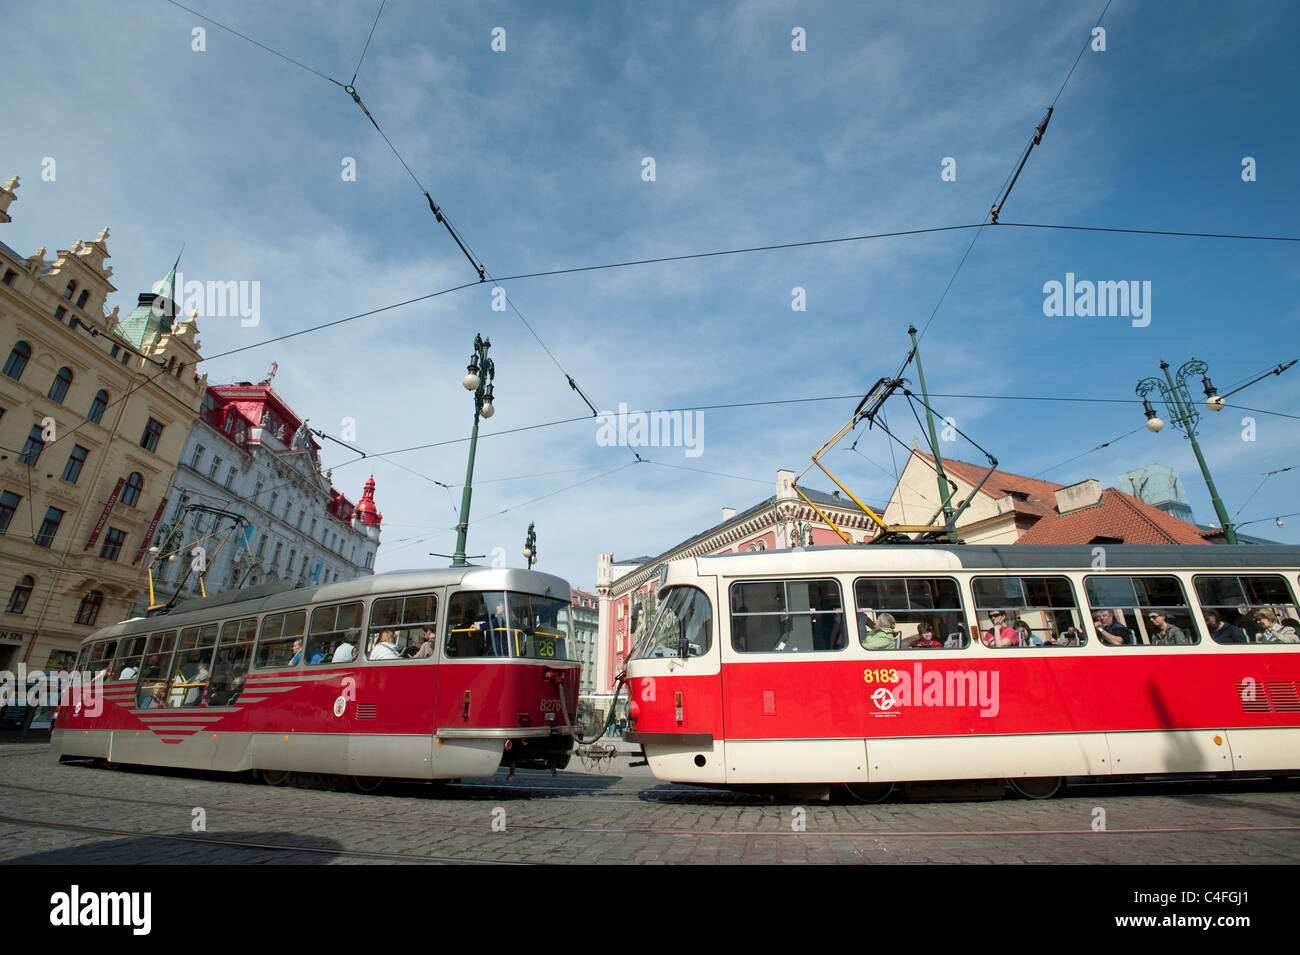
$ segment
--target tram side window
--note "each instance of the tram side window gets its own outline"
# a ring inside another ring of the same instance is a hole
[[[246,618],[241,620],[227,622],[222,626],[220,640],[214,661],[206,695],[206,703],[210,706],[221,706],[234,704],[243,690],[257,631],[257,618]]]
[[[260,668],[289,667],[295,656],[295,642],[301,644],[306,618],[305,610],[268,615],[263,618],[259,640],[257,646],[255,667]]]
[[[712,646],[712,612],[709,600],[702,590],[690,586],[677,586],[666,589],[660,596],[660,609],[634,653],[635,658],[695,657],[707,654]]]
[[[212,658],[217,640],[218,629],[216,623],[198,627],[185,628],[181,631],[167,692],[167,704],[172,707],[195,706],[202,704],[211,678]]]
[[[147,643],[136,693],[137,707],[162,707],[167,705],[166,689],[176,637],[175,630],[149,636]]]
[[[826,652],[846,649],[848,642],[839,582],[833,579],[796,580],[732,583],[730,590],[732,645],[737,652]]]
[[[889,650],[963,649],[970,644],[956,580],[949,578],[906,578],[872,577],[855,580],[854,593],[857,611],[857,636],[863,647],[872,651]]]
[[[981,641],[988,647],[1074,647],[1083,645],[1087,638],[1071,584],[1066,577],[1037,577],[1000,576],[974,578],[972,582]]]
[[[88,660],[77,669],[81,670],[88,670],[95,674],[107,671],[104,676],[107,680],[111,675],[113,662],[117,651],[118,640],[107,640],[95,643],[91,648],[91,653]]]
[[[1194,577],[1194,585],[1202,608],[1207,629],[1214,642],[1224,644],[1300,644],[1300,610],[1283,577],[1276,575],[1202,575]]]
[[[452,595],[449,602],[448,625],[445,653],[449,658],[504,657],[509,655],[509,641],[514,630],[505,605],[505,595],[500,592],[462,592]]]
[[[120,681],[130,680],[134,681],[138,676],[148,637],[142,635],[134,637],[122,639],[119,644],[119,658],[115,678]]]
[[[428,659],[434,657],[436,648],[437,597],[434,593],[378,599],[373,602],[367,642],[367,658],[372,660],[395,659]]]
[[[360,638],[363,610],[361,601],[319,608],[313,611],[310,629],[304,654],[308,665],[317,665],[338,662],[349,662],[354,659]]]
[[[1200,644],[1200,636],[1180,582],[1173,576],[1096,575],[1085,577],[1085,589],[1099,643],[1104,646],[1131,646],[1144,645],[1167,646]]]

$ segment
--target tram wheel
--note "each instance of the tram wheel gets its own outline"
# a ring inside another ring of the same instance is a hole
[[[860,803],[869,804],[881,803],[887,799],[893,794],[895,787],[894,782],[883,782],[879,783],[847,783],[841,784],[841,788],[852,800]]]
[[[1007,785],[1018,795],[1027,799],[1048,799],[1053,797],[1061,790],[1063,782],[1062,777],[1031,777],[1027,778],[1006,778]]]
[[[266,770],[260,770],[260,775],[263,782],[270,786],[284,786],[289,780],[290,774],[288,771]]]
[[[386,777],[358,776],[354,775],[350,777],[351,786],[358,792],[368,794],[378,792],[386,786],[388,781]]]

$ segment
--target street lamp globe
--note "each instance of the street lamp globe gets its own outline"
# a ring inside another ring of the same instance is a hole
[[[522,552],[522,555],[527,559],[531,560],[533,553],[531,548],[525,547]]]
[[[1146,423],[1147,429],[1153,433],[1156,433],[1162,430],[1164,426],[1164,421],[1157,416],[1151,416]]]
[[[489,419],[494,415],[495,411],[494,406],[490,400],[484,403],[481,414],[484,419]]]
[[[1226,407],[1226,402],[1224,398],[1216,394],[1212,394],[1207,398],[1206,405],[1209,410],[1215,412],[1221,411]]]
[[[462,380],[462,384],[467,391],[474,391],[478,388],[480,381],[479,377],[474,371],[470,371]]]

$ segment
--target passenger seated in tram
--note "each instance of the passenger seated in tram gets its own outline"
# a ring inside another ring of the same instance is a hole
[[[869,616],[864,619],[863,627],[870,627],[861,635],[861,645],[868,650],[889,650],[896,649],[899,641],[895,628],[896,620],[890,613],[880,613],[873,622]]]
[[[1052,642],[1052,645],[1066,647],[1077,647],[1082,645],[1084,637],[1078,628],[1074,625],[1070,625],[1060,632]]]
[[[1218,644],[1245,644],[1250,642],[1249,637],[1241,628],[1226,624],[1219,610],[1212,609],[1204,611],[1204,617],[1212,639]]]
[[[436,635],[434,626],[431,624],[427,624],[423,627],[423,631],[419,648],[412,658],[417,659],[422,659],[431,657],[434,655],[436,647]]]
[[[149,694],[140,705],[143,708],[162,708],[167,706],[165,691],[163,684],[159,684],[154,686]]]
[[[990,615],[991,627],[983,634],[982,641],[986,646],[999,648],[1019,646],[1020,641],[1016,629],[1007,624],[1007,611],[999,610],[993,610]]]
[[[1257,632],[1255,642],[1260,643],[1284,643],[1291,644],[1300,643],[1300,633],[1294,628],[1281,622],[1278,615],[1272,610],[1265,607],[1254,612],[1254,620]]]
[[[385,629],[381,631],[376,642],[371,646],[368,656],[369,660],[399,659],[401,655],[395,644],[395,635],[393,631]]]
[[[902,640],[903,648],[939,649],[944,646],[935,636],[933,626],[929,621],[924,620],[919,623],[916,635]]]
[[[350,662],[355,659],[357,649],[355,645],[348,642],[344,642],[337,647],[332,657],[331,662]]]
[[[1034,635],[1027,621],[1022,619],[1018,619],[1015,624],[1015,629],[1020,646],[1043,646],[1044,642],[1041,637]]]
[[[1161,611],[1151,610],[1146,617],[1149,624],[1148,633],[1151,645],[1189,645],[1191,641],[1183,630],[1173,625]]]
[[[1099,640],[1104,644],[1111,646],[1136,645],[1136,640],[1131,631],[1126,627],[1118,623],[1113,610],[1099,610],[1094,621]]]

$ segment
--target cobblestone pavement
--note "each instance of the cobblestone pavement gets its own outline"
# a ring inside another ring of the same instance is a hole
[[[295,864],[464,861],[535,863],[1210,863],[1231,865],[1300,862],[1300,783],[1265,781],[1093,786],[1050,800],[896,801],[872,806],[793,801],[665,784],[623,760],[602,773],[569,770],[558,775],[530,771],[457,785],[399,784],[382,794],[366,795],[327,788],[328,780],[301,780],[302,786],[270,787],[245,778],[175,771],[112,771],[85,763],[59,764],[46,744],[0,745],[0,862],[9,864],[194,863]]]

